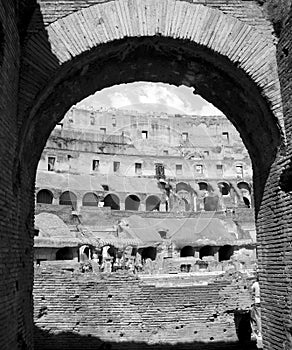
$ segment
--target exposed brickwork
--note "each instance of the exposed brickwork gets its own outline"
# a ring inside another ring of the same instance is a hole
[[[236,18],[253,26],[256,26],[257,30],[260,30],[264,33],[272,33],[272,28],[271,23],[265,18],[265,14],[262,10],[262,7],[254,0],[247,1],[229,0],[182,0],[185,2],[193,3],[197,5],[204,5],[211,8],[217,9],[228,15]],[[45,25],[49,24],[78,10],[102,3],[109,2],[109,0],[81,0],[72,2],[71,0],[38,0]],[[37,12],[34,17],[37,20]],[[35,26],[37,22],[33,22]]]
[[[31,297],[32,287],[32,242],[29,227],[33,227],[27,216],[27,210],[21,211],[24,201],[27,209],[33,205],[28,202],[30,198],[25,190],[25,184],[26,180],[20,168],[15,173],[15,166],[19,162],[16,151],[17,143],[17,100],[20,51],[14,1],[0,2],[0,26],[1,30],[0,45],[0,118],[1,122],[0,137],[0,162],[1,174],[0,203],[0,293],[0,348],[4,350],[30,348],[32,344],[32,301]],[[23,187],[23,198],[20,192],[21,184]]]
[[[43,20],[40,21],[42,29],[27,42],[26,56],[22,56],[23,73],[20,85],[21,97],[18,108],[22,112],[18,118],[18,124],[23,126],[17,141],[17,123],[16,119],[18,74],[20,55],[19,41],[17,30],[18,19],[14,8],[16,1],[7,0],[0,2],[0,16],[3,27],[0,76],[2,91],[0,96],[1,118],[1,213],[1,332],[0,349],[32,349],[31,287],[32,283],[32,216],[34,171],[39,156],[50,131],[71,105],[96,90],[112,84],[140,79],[198,86],[198,92],[222,109],[239,129],[252,157],[255,174],[254,184],[256,200],[261,276],[265,350],[291,349],[291,207],[291,196],[280,190],[279,179],[289,159],[283,159],[283,151],[276,158],[276,150],[280,144],[279,130],[285,135],[283,124],[279,127],[274,115],[281,121],[281,98],[278,87],[277,66],[274,57],[275,48],[269,43],[273,40],[247,24],[204,6],[181,2],[173,13],[173,22],[168,21],[169,15],[154,18],[168,19],[162,22],[166,34],[179,39],[183,32],[196,42],[195,51],[184,40],[181,46],[165,40],[164,51],[160,36],[145,39],[146,54],[134,39],[117,40],[113,46],[98,45],[117,38],[122,38],[129,34],[130,15],[120,9],[126,9],[124,1],[118,8],[120,16],[110,15],[95,18],[92,24],[82,19],[79,11],[53,24],[47,31],[43,30]],[[283,32],[278,54],[287,132],[291,136],[291,49],[287,46],[291,41],[291,20]],[[139,20],[131,29],[140,28],[134,34],[154,36],[156,30],[149,14],[141,11],[139,16],[131,16],[132,20]],[[121,31],[108,27],[106,23],[115,21],[121,25]],[[199,74],[209,76],[210,80],[193,78]],[[291,158],[291,137],[288,137],[288,154]],[[91,12],[89,8],[81,12],[88,18]],[[162,55],[153,57],[153,53],[162,48]],[[82,22],[89,24],[88,30],[83,32]],[[194,60],[199,56],[204,64],[200,65]],[[165,12],[164,1],[157,1]],[[196,18],[200,11],[201,21],[189,19]],[[215,35],[207,36],[206,27]],[[113,2],[97,6],[113,6]],[[184,11],[191,5],[193,12]],[[249,5],[250,1],[237,1]],[[67,62],[61,67],[60,62]],[[189,17],[183,16],[187,12]]]
[[[23,145],[23,153],[33,146],[36,152],[33,158],[30,153],[24,155],[32,170],[37,165],[31,161],[38,159],[45,141],[56,121],[60,120],[71,105],[99,89],[115,84],[140,80],[159,81],[196,87],[198,93],[215,104],[226,114],[239,130],[254,162],[256,185],[259,193],[255,198],[260,198],[262,190],[260,186],[280,142],[279,128],[270,113],[278,118],[278,123],[283,124],[281,114],[281,103],[275,58],[275,48],[270,38],[246,24],[217,10],[198,4],[176,1],[156,3],[152,1],[144,8],[141,1],[133,6],[127,2],[117,1],[96,5],[73,13],[49,25],[45,30],[30,37],[25,49],[27,57],[24,61],[20,97],[20,113],[23,118],[30,109],[33,100],[34,107],[29,116],[38,124],[35,138],[24,125],[23,130],[27,143]],[[160,34],[154,38],[118,40],[127,37],[150,36],[156,33]],[[92,48],[103,43],[111,43],[96,51]],[[260,143],[253,131],[260,130],[261,138]],[[227,101],[237,101],[231,109]],[[110,23],[117,23],[116,28],[111,28]],[[47,115],[51,115],[50,122],[46,121]],[[73,30],[72,23],[76,23],[76,30]],[[165,39],[172,36],[175,40]],[[38,96],[37,102],[32,96]],[[28,89],[32,95],[27,94]]]
[[[85,7],[82,11],[76,11],[57,21],[56,20],[48,26],[30,37],[25,49],[27,58],[24,59],[23,74],[21,85],[25,91],[20,95],[25,114],[31,103],[31,97],[24,92],[29,89],[34,96],[38,95],[50,78],[55,76],[59,82],[62,78],[61,72],[56,73],[59,65],[68,62],[81,53],[89,50],[99,44],[122,38],[135,36],[159,34],[164,37],[171,37],[190,40],[194,43],[203,45],[227,57],[239,67],[243,69],[264,91],[266,98],[271,100],[271,104],[275,106],[275,113],[279,112],[279,95],[277,94],[278,86],[274,52],[273,39],[271,35],[264,35],[253,27],[233,17],[225,15],[220,11],[196,3],[192,4],[179,1],[162,2],[160,7],[156,1],[149,2],[148,8],[143,6],[141,1],[134,5],[128,2],[119,1],[111,2]],[[176,82],[192,85],[185,76],[184,82]],[[76,22],[76,30],[72,30],[72,22]],[[117,23],[116,28],[111,28],[110,23]],[[155,14],[155,22],[151,20],[152,13]],[[55,3],[54,13],[60,6]],[[159,22],[157,18],[165,19]],[[201,20],[192,20],[199,17]],[[98,14],[98,18],[94,17]],[[83,66],[87,63],[83,62]]]
[[[266,302],[269,303],[269,309],[274,313],[273,322],[269,324],[266,339],[266,348],[284,349],[287,350],[292,348],[292,319],[291,315],[292,295],[292,285],[291,274],[292,260],[291,249],[292,241],[291,237],[292,227],[292,203],[291,190],[287,194],[283,191],[278,191],[277,205],[273,208],[277,217],[278,224],[281,224],[284,229],[280,231],[280,226],[277,227],[277,234],[270,238],[271,241],[268,247],[273,263],[273,267],[269,277],[269,287],[278,285],[279,291],[278,303],[271,303],[271,298],[269,294]],[[281,37],[278,49],[278,60],[284,110],[284,117],[287,136],[287,161],[283,163],[280,171],[283,175],[283,170],[287,168],[286,179],[287,183],[292,183],[291,173],[292,145],[292,46],[292,11],[290,11],[290,17],[283,22],[285,26],[281,33]],[[283,266],[279,265],[279,257],[283,258]],[[279,342],[274,340],[277,338],[282,340]],[[283,267],[284,272],[280,271]],[[272,257],[273,252],[274,250],[274,257]],[[277,226],[274,224],[275,230]]]
[[[192,349],[195,343],[208,342],[219,343],[223,342],[219,348],[226,349],[226,342],[237,342],[237,338],[233,310],[245,310],[252,303],[249,292],[251,281],[247,281],[242,275],[238,274],[236,278],[229,276],[207,284],[197,285],[199,277],[187,280],[185,286],[180,279],[181,287],[176,286],[175,277],[171,277],[173,286],[168,282],[155,286],[157,279],[153,278],[144,281],[126,273],[107,275],[86,274],[61,271],[61,265],[55,267],[47,263],[48,269],[36,267],[34,290],[35,316],[35,324],[40,329],[36,333],[36,349],[96,349],[101,341],[113,343],[113,349],[146,349],[150,346],[159,348],[171,344],[182,343],[183,349]],[[66,334],[55,336],[60,332],[68,332]],[[91,335],[91,342],[86,336]],[[79,336],[80,340],[74,341]]]
[[[257,0],[258,3],[262,6],[263,6],[264,12],[266,12],[268,16],[268,17],[273,24],[275,32],[277,36],[280,36],[281,32],[285,25],[285,20],[291,8],[292,2],[291,0]]]

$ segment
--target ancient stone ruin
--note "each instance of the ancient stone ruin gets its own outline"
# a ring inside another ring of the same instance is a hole
[[[230,346],[238,346],[234,342],[245,319],[243,313],[237,315],[236,311],[245,309],[250,303],[248,290],[251,282],[240,270],[221,275],[194,283],[187,263],[170,279],[164,278],[158,283],[151,273],[139,279],[125,271],[118,271],[114,274],[96,273],[94,264],[83,264],[83,272],[71,253],[62,251],[74,258],[68,265],[40,261],[34,272],[33,242],[38,230],[34,223],[36,174],[38,164],[50,134],[72,106],[94,92],[117,84],[145,81],[191,86],[195,91],[222,111],[239,132],[250,157],[253,170],[253,189],[249,203],[242,198],[243,204],[252,206],[255,216],[262,318],[263,350],[292,349],[291,318],[291,137],[292,18],[291,1],[221,0],[190,1],[174,0],[82,0],[78,1],[60,0],[1,0],[0,5],[0,100],[2,127],[0,132],[1,196],[1,321],[0,348],[7,349],[59,348],[99,349],[122,348],[151,348],[168,349],[172,347],[209,349],[224,347],[225,334],[230,336]],[[54,219],[64,218],[63,234],[70,225],[78,226],[79,212],[64,210],[67,203],[79,205],[83,198],[87,204],[97,200],[94,195],[73,197],[67,194],[60,199],[57,191],[52,194],[62,207]],[[177,207],[163,203],[165,211],[156,215],[168,215],[170,207],[181,216],[191,208],[188,193]],[[110,208],[115,201],[111,196],[104,207],[104,217],[115,210],[116,219],[120,210]],[[138,199],[131,196],[127,204],[137,213]],[[79,224],[79,234],[87,239],[91,232]],[[148,213],[145,197],[140,199],[141,212]],[[176,287],[178,276],[186,276],[181,290]],[[201,320],[194,322],[190,315],[200,309]],[[100,199],[111,190],[104,187],[96,195]],[[205,266],[205,273],[217,273],[216,267]],[[111,234],[118,236],[127,225],[122,225]],[[197,204],[211,207],[219,204],[212,201]],[[152,198],[148,207],[157,208],[158,202]],[[45,237],[39,236],[39,249],[43,248]],[[168,240],[167,232],[161,230],[161,240]],[[33,290],[34,274],[36,296],[33,308]],[[172,253],[181,253],[183,246],[177,246]],[[49,198],[50,192],[43,192],[40,198]],[[240,291],[242,305],[236,305]],[[230,328],[230,318],[238,326]],[[162,169],[157,167],[157,175],[162,176]],[[65,307],[66,317],[59,318]],[[87,208],[83,214],[90,220]],[[150,220],[145,213],[141,220]],[[38,215],[44,214],[36,205]],[[67,216],[73,221],[65,223]],[[138,172],[144,169],[137,165]]]

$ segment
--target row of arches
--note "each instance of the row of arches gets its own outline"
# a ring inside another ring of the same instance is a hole
[[[230,245],[226,245],[222,246],[219,248],[207,245],[200,248],[199,253],[199,258],[202,259],[207,256],[214,256],[217,252],[218,254],[218,258],[219,262],[227,260],[231,259],[230,258],[234,253],[234,247]],[[180,256],[183,257],[193,257],[195,254],[195,248],[191,246],[186,246],[181,249]]]
[[[207,256],[214,256],[217,251],[218,253],[218,258],[219,262],[229,260],[234,253],[234,247],[230,245],[226,245],[219,247],[214,247],[207,245],[209,246],[204,246],[200,248],[199,253],[199,258],[202,259]],[[73,249],[69,247],[65,247],[60,249],[56,253],[56,260],[73,260]],[[141,249],[140,248],[142,260],[145,260],[149,258],[152,260],[155,260],[157,255],[157,251],[155,247],[150,247],[152,246]],[[195,253],[195,248],[191,246],[186,246],[181,249],[180,253],[180,257],[194,257]],[[109,256],[115,256],[115,248],[110,245],[108,252]],[[83,252],[88,258],[90,257],[89,248],[86,246]]]
[[[220,247],[216,247],[207,245],[208,246],[204,246],[199,249],[199,258],[202,259],[207,256],[216,256],[214,255],[218,253],[218,258],[219,262],[224,261],[230,260],[231,257],[234,253],[234,247],[230,245],[225,245]],[[142,260],[151,259],[151,260],[155,260],[157,255],[157,249],[154,247],[151,246],[141,249],[141,254]],[[194,257],[195,255],[195,248],[191,246],[184,246],[180,251],[180,257]]]
[[[109,207],[113,210],[120,210],[120,198],[114,194],[110,194],[106,195],[102,201],[100,201],[99,197],[94,193],[86,193],[82,199],[82,206],[98,207],[100,202],[102,202],[104,207]],[[77,195],[70,191],[65,191],[60,195],[59,200],[59,205],[67,205],[71,206],[75,211],[77,207]],[[37,203],[48,204],[53,204],[53,193],[46,189],[42,189],[37,193],[36,200]],[[139,210],[140,205],[141,201],[139,197],[135,195],[130,195],[126,197],[125,204],[125,210],[131,210],[135,211]],[[160,200],[157,196],[151,195],[146,198],[146,211],[159,210],[160,204]]]
[[[222,195],[228,195],[230,192],[231,187],[232,187],[230,183],[226,181],[221,181],[217,183],[217,185]],[[183,191],[181,190],[189,192],[193,190],[192,189],[190,185],[186,183],[182,182],[181,182],[177,184],[176,185],[176,192]],[[198,182],[199,190],[202,191],[214,191],[214,189],[210,183],[203,181],[200,182]],[[239,190],[246,191],[251,194],[251,188],[250,184],[244,181],[242,181],[237,183],[237,187]]]
[[[243,181],[239,182],[235,185],[225,181],[221,181],[217,183],[219,191],[223,197],[230,197],[232,189],[237,193],[238,197],[242,198],[243,201],[246,207],[251,207],[251,203],[252,199],[251,198],[252,194],[251,185],[248,183]],[[182,192],[187,192],[192,193],[194,192],[193,188],[188,184],[183,182],[179,182],[181,183],[176,184],[176,189],[175,187],[177,193]],[[202,181],[198,182],[199,190],[206,192],[214,192],[215,190],[212,185],[206,182]]]

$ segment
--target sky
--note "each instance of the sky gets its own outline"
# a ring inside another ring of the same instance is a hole
[[[193,94],[194,89],[185,86],[175,87],[177,86],[162,83],[134,82],[136,83],[116,85],[112,87],[104,89],[88,97],[77,104],[78,107],[83,108],[89,108],[98,109],[101,107],[111,107],[124,110],[134,110],[140,112],[174,113],[196,115],[202,115],[206,116],[215,115],[222,115],[223,113],[198,95]]]

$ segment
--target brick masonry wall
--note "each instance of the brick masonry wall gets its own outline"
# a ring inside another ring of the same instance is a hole
[[[285,236],[282,243],[278,238],[279,235],[273,238],[278,250],[277,255],[273,260],[283,256],[284,262],[285,280],[274,282],[280,273],[278,264],[274,262],[274,277],[270,281],[274,288],[278,285],[282,292],[282,297],[278,304],[272,301],[271,295],[267,298],[269,303],[271,303],[270,308],[277,310],[279,316],[274,318],[272,323],[269,328],[269,334],[266,338],[266,348],[285,349],[285,350],[292,349],[292,254],[292,194],[291,190],[292,180],[292,8],[284,21],[283,18],[283,27],[277,52],[280,79],[283,103],[285,127],[287,140],[286,156],[286,160],[281,169],[281,180],[282,191],[279,192],[279,203],[275,208],[278,218],[278,222],[283,224],[285,232]],[[288,5],[283,4],[283,9]],[[279,338],[282,338],[279,346]],[[287,3],[292,3],[288,0]]]
[[[273,32],[273,28],[270,22],[265,17],[265,13],[263,10],[262,6],[259,6],[258,2],[254,0],[247,0],[243,1],[237,0],[183,0],[192,3],[207,6],[211,8],[217,9],[230,16],[232,16],[244,22],[257,27],[261,32],[269,35]],[[45,25],[47,25],[61,18],[81,9],[97,4],[108,2],[110,0],[80,0],[72,2],[71,0],[38,0]],[[34,23],[33,21],[34,28],[39,23],[41,25],[38,20],[38,14],[36,13]]]
[[[214,348],[226,349],[231,344],[235,346],[237,342],[235,322],[232,311],[237,309],[244,310],[250,306],[251,302],[249,291],[251,281],[247,281],[241,274],[229,275],[224,278],[220,277],[206,285],[190,285],[199,279],[188,280],[184,286],[182,280],[175,282],[175,277],[170,278],[173,282],[171,287],[169,280],[156,286],[157,279],[151,277],[147,282],[127,273],[103,274],[88,273],[84,274],[80,273],[76,265],[74,272],[63,270],[60,264],[55,265],[47,263],[42,267],[37,267],[35,271],[34,296],[35,338],[35,349],[98,349],[102,342],[112,343],[113,349],[129,349],[170,348],[176,344],[179,349],[192,349],[195,344],[204,348],[203,343],[211,343]]]
[[[32,259],[33,197],[33,187],[34,177],[33,170],[29,178],[26,169],[26,165],[17,148],[17,125],[16,118],[19,60],[20,53],[16,26],[17,20],[14,10],[15,2],[10,0],[0,2],[0,36],[1,40],[0,59],[0,76],[2,90],[0,95],[1,117],[1,155],[0,159],[1,171],[1,241],[0,267],[1,271],[1,322],[0,349],[32,349],[31,289],[33,277],[31,263]],[[263,175],[262,182],[266,183],[265,192],[258,218],[258,229],[261,246],[260,254],[261,282],[263,287],[264,329],[264,337],[265,349],[291,349],[291,207],[291,199],[289,195],[279,191],[279,178],[285,165],[289,162],[282,161],[279,155],[279,161],[273,166],[271,175],[268,179]],[[29,108],[35,105],[31,102],[39,92],[39,87],[47,86],[54,71],[60,65],[53,54],[48,53],[48,61],[44,61],[44,55],[24,69],[28,73],[27,80],[23,80],[22,93],[27,97]],[[279,53],[279,63],[286,119],[286,126],[289,136],[291,131],[291,78],[291,51],[282,45],[291,42],[291,23],[287,21],[287,28],[283,31]],[[41,120],[42,128],[37,128],[31,121],[26,124],[28,134],[23,133],[30,142],[26,143],[19,141],[19,147],[27,145],[27,164],[32,156],[32,152],[38,145],[34,142],[37,134],[51,119],[53,124],[60,116],[57,112],[57,108],[61,109],[64,101],[56,99],[57,105],[52,105],[52,110],[46,109],[47,117]],[[263,136],[257,124],[252,123],[249,135],[248,124],[241,128],[246,139],[251,139],[254,133],[258,139]],[[272,87],[273,81],[269,80],[270,94],[276,97],[272,107],[282,109],[277,89]],[[74,92],[79,88],[66,81],[67,89],[56,90],[57,94],[65,90],[68,104],[77,98],[68,97],[68,91]],[[268,118],[262,120],[262,124],[267,124],[266,134],[270,136],[274,121],[269,113],[264,113]],[[34,93],[32,77],[39,77],[41,82]],[[53,69],[42,77],[43,61]],[[129,66],[125,74],[120,76],[120,81],[124,82],[130,71]],[[41,46],[36,46],[30,51],[39,54]],[[42,43],[46,49],[50,49],[46,38]],[[48,132],[40,133],[45,141]],[[254,76],[264,77],[259,70]],[[289,154],[291,157],[291,140],[289,139]],[[281,58],[281,49],[288,59]],[[19,116],[19,125],[22,119],[27,116]],[[258,65],[265,61],[265,53],[263,61],[258,60]],[[246,104],[252,100],[249,94]],[[253,53],[255,46],[251,44]],[[256,145],[251,143],[250,149]],[[118,73],[113,69],[113,75]],[[240,119],[247,119],[240,115]],[[68,28],[73,27],[71,22]],[[50,89],[55,89],[51,84]],[[269,153],[269,147],[265,152]],[[74,33],[73,38],[78,36]],[[219,39],[218,44],[223,42]],[[42,115],[38,115],[40,120]]]
[[[26,179],[19,163],[17,151],[17,109],[20,48],[17,26],[16,9],[16,2],[11,0],[0,1],[0,120],[1,124],[0,133],[0,176],[1,180],[0,193],[0,313],[0,350],[28,349],[32,347],[32,282],[33,278],[32,271],[32,241],[30,228],[33,222],[28,220],[28,212],[33,203],[29,204],[31,198],[26,189]],[[23,197],[20,191],[23,185]]]

